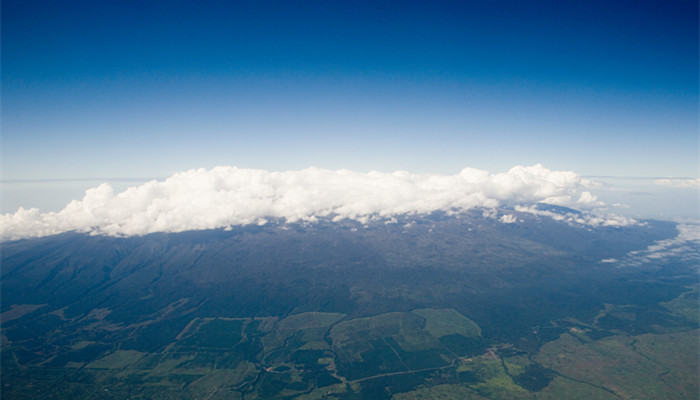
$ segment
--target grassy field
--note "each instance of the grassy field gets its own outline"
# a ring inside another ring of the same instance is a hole
[[[700,290],[695,286],[694,289],[688,292],[684,293],[671,301],[659,303],[663,306],[667,308],[676,314],[696,323],[700,322],[700,305],[699,298]]]
[[[458,334],[468,337],[481,336],[481,329],[472,321],[453,309],[418,309],[411,312],[425,318],[425,329],[432,335],[437,338],[449,335]]]
[[[656,329],[654,324],[640,325],[638,308],[609,305],[592,324],[559,320],[557,329],[567,332],[546,343],[535,354],[524,353],[509,343],[486,343],[480,335],[482,331],[474,322],[452,309],[417,309],[410,312],[396,312],[346,320],[346,314],[311,312],[276,318],[195,318],[184,322],[171,341],[160,353],[125,349],[103,350],[92,360],[64,357],[58,366],[55,358],[17,366],[24,358],[18,347],[3,348],[3,398],[171,399],[267,399],[274,398],[323,399],[533,399],[693,399],[698,392],[698,331],[664,327],[665,333],[630,334],[624,331],[630,327]],[[98,340],[77,340],[69,346],[76,355],[102,348]],[[692,293],[664,305],[680,315],[686,308]],[[596,323],[618,324],[603,331]]]
[[[308,344],[311,343],[326,345],[324,338],[326,331],[329,327],[343,318],[346,314],[335,313],[308,312],[289,316],[278,322],[273,333],[266,336],[263,342],[266,348],[272,348],[282,346],[286,340],[301,333],[302,337],[301,340]]]
[[[622,335],[617,335],[586,343],[569,334],[562,335],[560,339],[546,344],[534,358],[538,362],[565,377],[602,388],[622,399],[637,399],[641,398],[660,399],[672,399],[695,398],[698,392],[698,330],[666,334],[650,334],[633,337]]]

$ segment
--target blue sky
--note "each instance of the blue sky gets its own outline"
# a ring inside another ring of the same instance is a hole
[[[6,182],[167,177],[176,171],[221,165],[288,171],[313,166],[336,169],[454,173],[468,166],[501,173],[513,166],[540,163],[553,170],[572,170],[580,174],[631,177],[698,177],[698,1],[481,1],[477,2],[343,1],[230,2],[160,1],[2,1],[2,152],[3,212],[50,192],[48,186],[30,189]]]

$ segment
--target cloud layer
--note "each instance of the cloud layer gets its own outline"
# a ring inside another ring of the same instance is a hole
[[[176,232],[251,224],[265,224],[267,220],[280,218],[290,222],[314,222],[320,217],[365,221],[374,217],[389,217],[401,214],[421,214],[440,210],[457,211],[478,207],[492,208],[504,204],[543,202],[581,207],[601,205],[586,189],[595,185],[572,172],[550,170],[540,165],[517,166],[505,173],[493,174],[468,167],[453,175],[412,174],[402,171],[391,173],[372,172],[368,173],[310,168],[298,171],[278,172],[230,167],[217,167],[210,170],[200,169],[178,173],[163,181],[151,181],[116,194],[107,183],[88,190],[82,200],[71,201],[62,211],[43,213],[36,209],[20,209],[13,214],[0,216],[0,236],[2,240],[44,236],[69,231],[114,235],[141,235],[156,232]],[[509,219],[502,222],[516,222]]]
[[[658,179],[653,182],[657,185],[683,188],[692,188],[700,186],[700,178],[695,178],[683,179],[685,178],[678,179],[674,179],[668,178],[670,179]]]
[[[528,206],[516,205],[515,210],[519,212],[549,217],[557,221],[572,224],[588,225],[593,227],[604,226],[626,226],[638,223],[635,219],[617,215],[607,215],[603,216],[592,214],[586,214],[573,212],[561,213],[557,213],[550,211],[537,209],[536,207]],[[595,197],[591,200],[597,205],[603,205],[603,203],[595,201]],[[580,200],[576,205],[581,205]],[[516,222],[513,217],[512,222]]]
[[[611,259],[601,260],[601,262],[610,263],[616,263],[620,266],[633,267],[638,267],[645,264],[658,263],[658,260],[678,260],[693,263],[700,266],[700,223],[696,220],[682,222],[677,225],[678,235],[674,238],[657,241],[644,250],[629,252],[626,257],[622,260]]]

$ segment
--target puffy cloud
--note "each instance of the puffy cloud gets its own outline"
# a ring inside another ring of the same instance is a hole
[[[583,191],[585,192],[582,192],[579,198],[576,203],[577,205],[581,206],[585,206],[589,207],[594,206],[600,206],[604,204],[598,200],[597,197],[588,191]]]
[[[499,221],[505,224],[509,224],[517,222],[517,218],[514,215],[510,214],[503,214],[499,219]]]
[[[15,213],[0,216],[0,236],[3,240],[50,235],[67,231],[74,231],[113,235],[141,235],[156,232],[175,232],[226,227],[234,225],[263,224],[270,219],[281,219],[291,222],[312,222],[324,217],[365,221],[377,217],[390,218],[395,215],[428,213],[440,210],[452,212],[478,207],[493,208],[503,204],[550,202],[563,205],[596,202],[595,196],[583,190],[595,185],[572,172],[550,170],[538,164],[533,166],[517,166],[505,173],[493,174],[468,167],[453,175],[414,174],[403,171],[388,173],[375,172],[363,173],[346,170],[328,170],[313,168],[296,171],[278,172],[230,167],[217,167],[210,170],[199,169],[178,173],[162,181],[151,181],[116,194],[107,183],[88,190],[82,200],[71,201],[62,211],[43,213],[36,209],[20,209]]]

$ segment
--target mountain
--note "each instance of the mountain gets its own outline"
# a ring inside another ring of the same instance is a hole
[[[614,227],[593,221],[576,210],[541,205],[528,209],[473,210],[454,214],[405,215],[399,218],[374,218],[367,222],[322,220],[306,224],[271,221],[265,225],[129,237],[116,237],[71,233],[2,243],[2,396],[8,399],[31,398],[425,398],[451,392],[457,398],[556,398],[558,393],[570,393],[569,398],[638,398],[638,393],[660,393],[658,398],[691,398],[697,391],[697,358],[678,356],[680,344],[697,348],[697,316],[692,310],[697,304],[697,247],[681,248],[670,256],[652,253],[677,238],[678,224],[656,220]],[[582,359],[604,372],[613,361],[628,374],[616,382],[603,374],[571,372]],[[561,354],[576,355],[576,360],[563,364]]]

